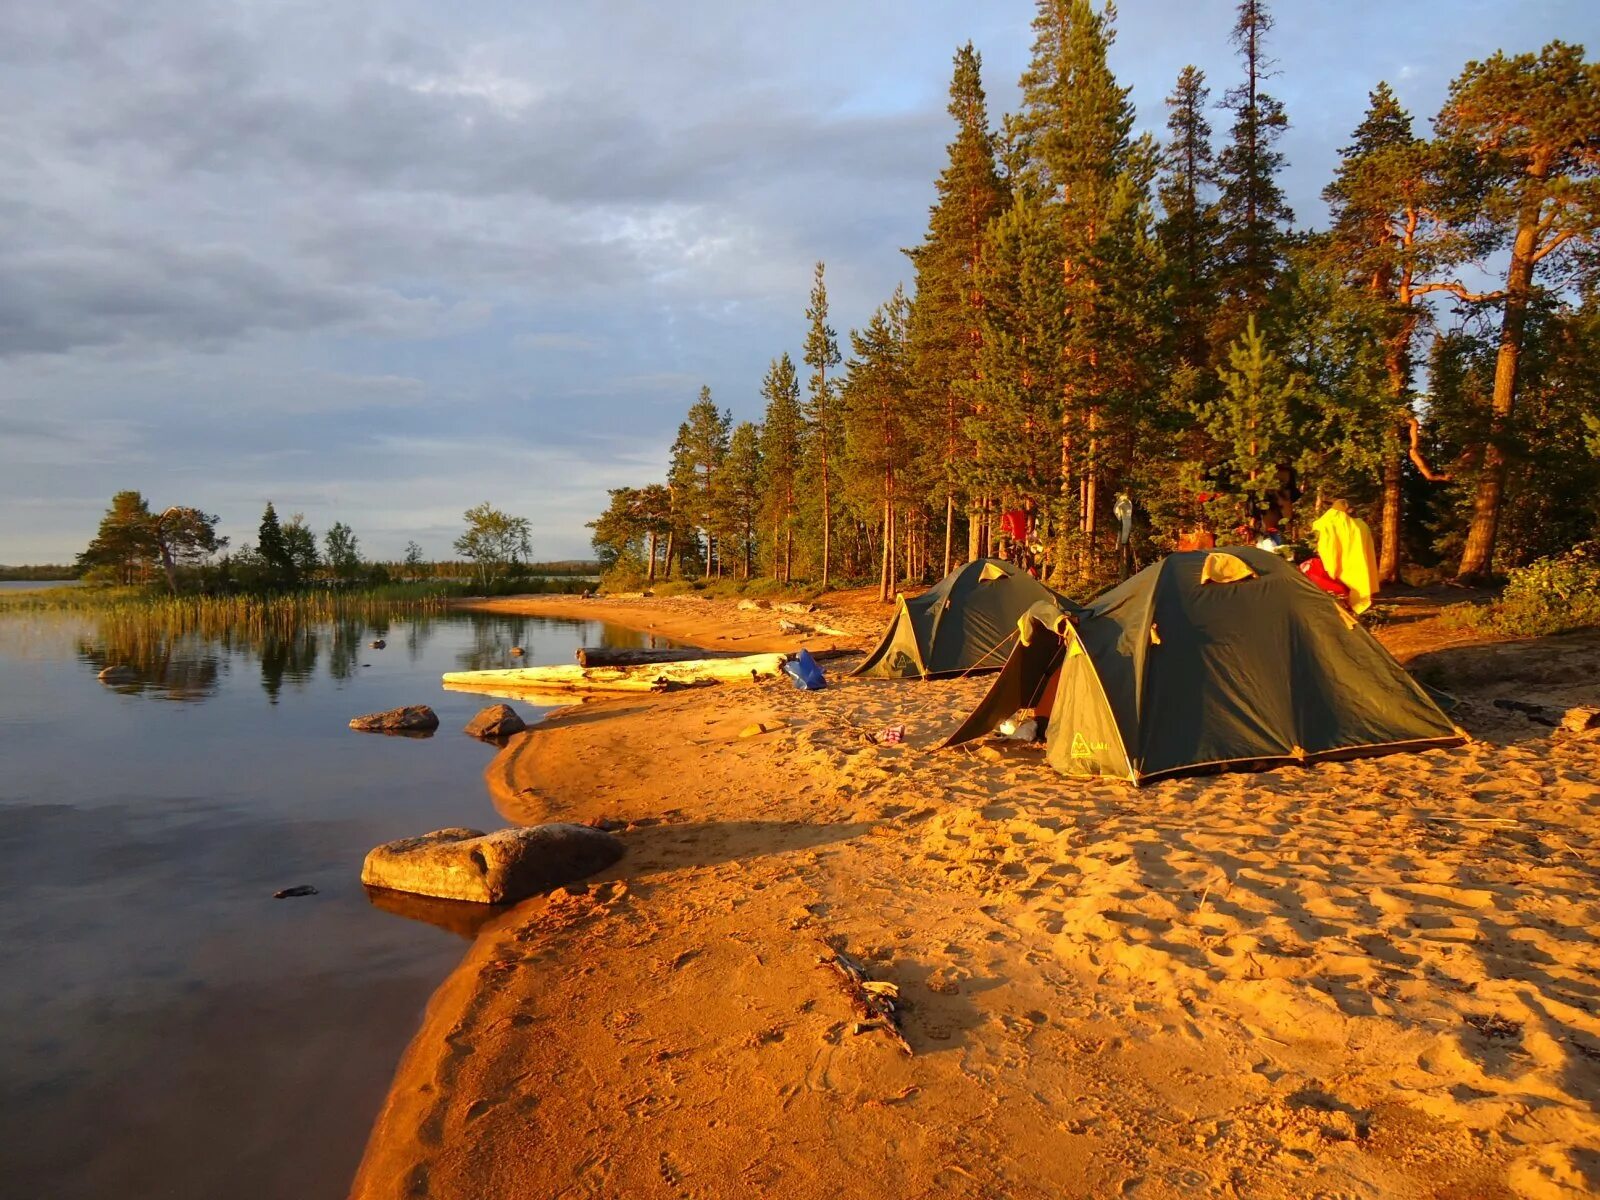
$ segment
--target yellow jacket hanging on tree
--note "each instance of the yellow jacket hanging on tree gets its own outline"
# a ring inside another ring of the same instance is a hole
[[[1349,514],[1336,504],[1317,518],[1312,527],[1317,536],[1316,545],[1317,553],[1329,575],[1349,588],[1349,602],[1352,611],[1359,615],[1369,608],[1378,589],[1378,574],[1373,534],[1366,522]]]

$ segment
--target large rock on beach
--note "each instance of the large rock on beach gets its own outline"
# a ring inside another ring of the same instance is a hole
[[[533,827],[507,829],[489,834],[470,828],[449,828],[380,845],[369,852],[362,869],[362,882],[368,886],[442,898],[492,904],[510,903],[585,878],[615,863],[623,855],[623,842],[610,834],[585,825],[557,823]]]
[[[473,736],[486,739],[504,738],[523,731],[527,728],[526,723],[508,704],[500,703],[481,710],[465,727],[465,732]]]
[[[355,717],[348,723],[351,729],[366,731],[399,732],[426,732],[436,730],[439,725],[439,719],[432,709],[425,705],[415,705]]]

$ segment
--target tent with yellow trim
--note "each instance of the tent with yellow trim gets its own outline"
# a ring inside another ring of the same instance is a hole
[[[1046,715],[1046,758],[1063,774],[1144,783],[1167,776],[1215,768],[1260,767],[1455,745],[1466,739],[1423,689],[1350,614],[1279,555],[1250,547],[1173,553],[1071,614],[1049,605],[1034,606],[1021,620],[1017,645],[986,697],[945,744],[956,745],[987,733],[1020,708]]]
[[[879,644],[853,674],[866,676],[934,678],[1002,668],[1017,637],[1019,618],[1038,602],[1066,606],[1069,602],[1013,564],[1000,559],[980,559],[959,566],[928,591],[910,599],[897,595],[895,613]]]

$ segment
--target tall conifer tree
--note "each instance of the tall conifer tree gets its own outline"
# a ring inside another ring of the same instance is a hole
[[[822,535],[820,584],[827,587],[830,577],[835,496],[832,474],[842,445],[842,416],[838,403],[836,382],[829,374],[842,362],[836,334],[828,322],[828,302],[823,263],[819,261],[815,267],[813,286],[806,314],[808,329],[804,345],[804,360],[812,369],[805,412],[808,424],[806,443],[810,465],[818,482]]]
[[[1422,454],[1419,418],[1412,407],[1412,347],[1417,331],[1431,316],[1420,299],[1431,292],[1448,291],[1460,297],[1467,295],[1459,283],[1438,277],[1464,261],[1471,247],[1443,224],[1436,149],[1414,134],[1411,119],[1386,83],[1381,83],[1369,96],[1369,107],[1349,146],[1343,149],[1335,179],[1325,190],[1333,224],[1324,242],[1328,267],[1341,276],[1349,290],[1328,303],[1359,309],[1358,317],[1383,349],[1384,410],[1373,424],[1382,486],[1379,571],[1384,583],[1398,580],[1401,561],[1403,466],[1407,454],[1425,479],[1440,479]]]
[[[707,549],[702,576],[709,578],[714,570],[719,576],[724,568],[718,542],[727,531],[726,513],[717,496],[716,481],[729,452],[731,424],[731,412],[717,409],[708,386],[702,386],[697,400],[690,408],[682,432],[683,453],[688,470],[687,479],[690,490],[688,508],[694,522],[700,529]]]
[[[854,500],[863,512],[876,512],[881,535],[880,600],[892,599],[898,510],[911,505],[912,497],[902,493],[912,457],[911,387],[907,359],[909,305],[902,288],[897,287],[891,299],[877,310],[865,328],[851,333],[853,356],[848,364],[843,393],[846,422],[846,457]]]
[[[1234,115],[1230,141],[1219,157],[1221,184],[1219,211],[1222,225],[1223,291],[1230,302],[1224,314],[1227,324],[1220,332],[1225,340],[1233,337],[1251,313],[1260,313],[1279,276],[1285,230],[1294,219],[1276,179],[1285,157],[1275,146],[1288,124],[1281,102],[1263,90],[1275,64],[1265,53],[1265,40],[1274,25],[1265,0],[1240,0],[1232,38],[1244,65],[1245,81],[1227,92],[1222,106]]]
[[[1585,265],[1564,253],[1593,243],[1600,220],[1600,137],[1600,65],[1585,61],[1583,47],[1553,41],[1538,54],[1504,55],[1469,64],[1452,85],[1435,127],[1470,167],[1469,187],[1480,229],[1494,244],[1510,247],[1505,285],[1494,298],[1503,303],[1495,367],[1491,426],[1482,451],[1471,523],[1457,573],[1468,580],[1492,570],[1518,390],[1519,367],[1530,307],[1537,295],[1536,274],[1552,275],[1563,265]]]
[[[1167,99],[1169,140],[1165,148],[1159,190],[1164,216],[1158,227],[1166,269],[1166,285],[1172,309],[1173,347],[1176,363],[1194,373],[1202,372],[1209,362],[1208,327],[1215,306],[1219,226],[1216,208],[1217,167],[1211,141],[1212,131],[1205,114],[1210,94],[1202,71],[1191,65],[1182,69],[1172,93]]]
[[[936,182],[937,199],[930,211],[929,227],[922,244],[909,252],[916,270],[915,300],[910,313],[910,364],[915,387],[927,409],[941,414],[939,436],[924,440],[930,475],[938,480],[945,514],[943,568],[947,574],[953,564],[953,541],[958,489],[968,457],[965,432],[970,392],[963,384],[976,378],[981,347],[984,301],[980,268],[989,222],[1006,207],[1007,189],[999,175],[981,76],[981,57],[969,42],[956,53],[948,110],[958,127],[955,139],[949,144],[947,163]]]
[[[1080,543],[1079,572],[1088,574],[1099,508],[1106,398],[1116,389],[1103,375],[1107,366],[1120,361],[1123,330],[1107,297],[1114,267],[1118,218],[1138,208],[1141,185],[1131,133],[1135,115],[1128,88],[1118,85],[1107,58],[1114,36],[1112,6],[1098,12],[1085,0],[1039,0],[1032,60],[1021,80],[1023,106],[1007,125],[1023,161],[1022,186],[1044,198],[1057,223],[1062,259],[1062,294],[1067,312],[1058,373],[1061,386],[1059,429],[1061,461],[1058,512],[1059,530],[1055,579],[1064,581],[1073,540]],[[1071,534],[1068,515],[1075,515],[1080,539]]]
[[[787,352],[773,360],[762,385],[762,395],[767,404],[761,429],[761,449],[764,468],[764,524],[772,530],[770,565],[774,581],[791,582],[792,574],[796,488],[801,466],[804,438],[804,416],[801,409],[797,374]]]

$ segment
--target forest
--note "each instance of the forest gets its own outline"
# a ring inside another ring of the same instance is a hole
[[[1280,520],[1292,537],[1337,498],[1371,523],[1383,580],[1482,582],[1600,535],[1600,315],[1595,232],[1600,203],[1600,67],[1566,42],[1465,63],[1428,126],[1378,79],[1323,191],[1325,219],[1300,226],[1280,186],[1289,113],[1273,95],[1272,14],[1265,0],[1240,0],[1232,36],[1239,65],[1219,95],[1197,67],[1183,68],[1166,99],[1166,135],[1136,134],[1133,99],[1108,66],[1117,13],[1082,0],[1039,0],[1018,111],[990,120],[979,53],[970,43],[955,52],[949,109],[954,128],[922,241],[907,251],[910,280],[842,340],[830,321],[825,264],[816,264],[798,360],[779,352],[760,384],[763,420],[738,422],[703,387],[679,429],[666,478],[616,488],[590,529],[613,586],[711,578],[878,584],[882,596],[985,554],[1028,555],[1054,585],[1089,591],[1122,570],[1117,509],[1133,506],[1132,560],[1144,564],[1196,531],[1234,542]]]

